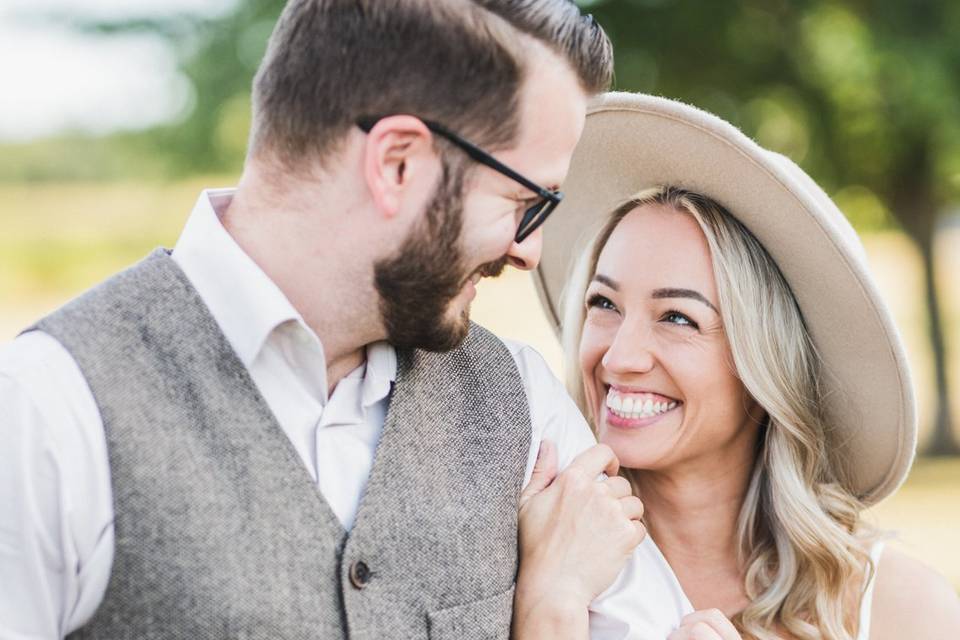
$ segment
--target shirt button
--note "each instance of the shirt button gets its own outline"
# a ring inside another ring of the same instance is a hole
[[[370,581],[372,574],[367,564],[362,561],[354,561],[351,565],[349,571],[349,578],[352,585],[358,589],[363,589]]]

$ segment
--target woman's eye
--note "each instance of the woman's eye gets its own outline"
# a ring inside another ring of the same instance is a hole
[[[599,294],[595,294],[588,297],[586,305],[588,309],[593,308],[616,311],[616,306],[606,297]]]
[[[695,322],[687,316],[677,311],[669,311],[662,317],[661,321],[680,326],[688,326],[695,329],[699,328],[696,322]]]

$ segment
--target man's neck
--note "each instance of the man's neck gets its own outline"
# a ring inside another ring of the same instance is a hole
[[[373,281],[373,258],[369,245],[365,246],[357,232],[356,223],[350,223],[350,202],[329,201],[325,209],[311,193],[279,192],[263,188],[256,180],[245,175],[232,201],[220,217],[225,229],[245,252],[279,288],[323,343],[327,369],[328,392],[332,392],[340,380],[364,361],[366,344],[385,339],[378,307],[378,298]]]

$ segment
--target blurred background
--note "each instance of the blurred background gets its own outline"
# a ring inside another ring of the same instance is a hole
[[[960,241],[960,4],[954,0],[714,0],[581,0],[614,39],[617,87],[686,100],[733,122],[765,146],[792,157],[823,185],[859,229],[874,269],[908,346],[920,400],[920,457],[904,489],[869,513],[870,520],[898,535],[899,544],[942,572],[960,589],[960,449],[956,427],[960,415]],[[8,340],[34,319],[159,245],[172,246],[201,188],[234,185],[241,169],[249,126],[249,85],[283,1],[277,0],[4,0],[0,5],[0,267],[0,342]],[[481,284],[473,317],[502,335],[533,343],[560,374],[560,349],[540,309],[527,275],[512,271],[496,281]]]

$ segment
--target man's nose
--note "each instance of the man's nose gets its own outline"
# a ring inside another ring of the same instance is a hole
[[[538,228],[520,243],[513,241],[507,253],[507,257],[509,264],[518,269],[527,271],[535,269],[539,263],[542,253],[542,228]]]

